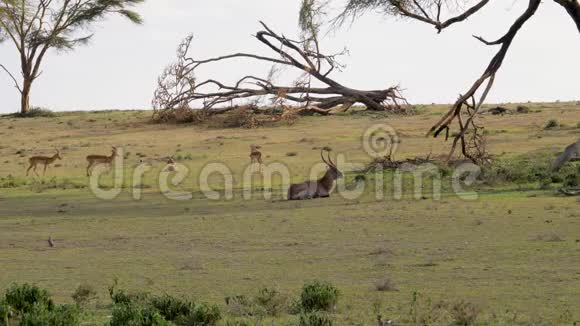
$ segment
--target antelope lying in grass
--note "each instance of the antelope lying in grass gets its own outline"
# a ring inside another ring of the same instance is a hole
[[[105,164],[109,166],[109,169],[111,166],[113,161],[117,155],[117,148],[113,146],[112,149],[112,153],[110,156],[100,155],[90,155],[86,157],[87,163],[88,161],[87,172],[87,176],[90,176],[91,168],[96,165],[99,164]]]
[[[327,170],[323,177],[318,180],[312,180],[297,184],[292,184],[288,191],[288,200],[300,200],[316,198],[324,198],[329,197],[334,185],[335,181],[339,178],[343,177],[343,175],[332,161],[328,153],[328,161],[324,158],[322,149],[321,154],[322,161],[327,164]]]
[[[26,175],[28,176],[31,169],[33,169],[33,171],[38,177],[38,173],[36,171],[36,169],[38,164],[43,164],[44,166],[43,176],[45,175],[47,168],[47,166],[51,164],[56,160],[60,160],[63,158],[61,158],[59,150],[56,150],[56,152],[52,157],[40,156],[34,156],[29,158],[29,162],[30,166],[27,170]]]

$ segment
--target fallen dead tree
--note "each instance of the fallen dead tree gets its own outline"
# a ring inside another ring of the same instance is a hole
[[[177,51],[177,61],[166,68],[159,78],[153,100],[154,120],[172,110],[190,110],[194,107],[201,108],[204,116],[226,113],[244,107],[248,113],[276,115],[276,119],[282,120],[287,116],[319,114],[324,115],[332,114],[331,109],[340,107],[340,111],[346,111],[356,104],[362,104],[368,110],[401,113],[407,112],[407,101],[402,95],[398,86],[377,90],[358,90],[343,85],[331,77],[333,72],[342,68],[337,58],[345,52],[329,55],[320,52],[317,39],[309,38],[298,40],[292,40],[275,32],[261,21],[262,29],[254,36],[260,43],[273,52],[274,56],[265,56],[248,53],[237,53],[206,59],[195,59],[188,54],[194,37],[189,36],[181,43]],[[245,75],[232,84],[213,79],[198,80],[195,72],[203,66],[240,58],[249,59],[271,64],[272,68],[267,76]],[[276,70],[280,67],[290,68],[300,73],[301,77],[291,85],[279,85],[273,80]],[[266,97],[269,98],[273,106],[281,110],[262,110],[256,104]],[[313,86],[313,82],[322,86]]]

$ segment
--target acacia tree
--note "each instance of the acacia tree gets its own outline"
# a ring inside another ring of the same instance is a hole
[[[48,50],[66,51],[87,43],[93,35],[86,31],[92,24],[111,14],[119,14],[138,24],[142,22],[140,15],[130,8],[145,0],[0,0],[0,38],[11,40],[19,55],[22,78],[20,82],[4,65],[0,66],[12,79],[21,96],[20,114],[24,114],[30,111],[30,94],[33,83],[41,74],[40,67]]]
[[[528,20],[536,14],[542,0],[527,0],[528,4],[525,10],[512,24],[505,34],[493,41],[489,41],[479,36],[473,36],[487,46],[498,46],[499,48],[482,74],[467,91],[462,94],[446,114],[429,130],[428,135],[438,137],[443,131],[448,139],[451,123],[456,122],[459,130],[454,138],[449,157],[450,159],[457,147],[461,143],[462,154],[477,163],[485,158],[485,143],[481,133],[481,129],[475,122],[476,115],[487,97],[493,85],[496,75],[502,64],[515,37]],[[455,24],[460,23],[479,12],[491,2],[487,0],[465,0],[461,1],[451,0],[348,0],[342,12],[333,22],[337,26],[351,18],[355,19],[368,11],[378,11],[390,16],[395,16],[412,19],[434,26],[438,33]],[[580,32],[580,0],[550,0],[560,5],[571,18]],[[317,10],[313,4],[317,0],[302,0],[301,17],[306,16]]]

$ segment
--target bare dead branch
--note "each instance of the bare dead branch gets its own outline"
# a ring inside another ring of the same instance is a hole
[[[456,120],[458,122],[459,132],[454,138],[452,147],[448,157],[450,160],[459,142],[462,144],[462,154],[476,163],[481,163],[481,161],[487,159],[485,152],[485,140],[480,132],[482,128],[475,124],[474,119],[489,93],[493,85],[496,73],[500,68],[511,45],[513,40],[521,28],[536,12],[540,4],[541,0],[530,0],[526,10],[512,25],[506,34],[494,42],[489,42],[480,37],[475,37],[487,45],[501,45],[501,47],[491,61],[482,75],[464,95],[460,96],[450,110],[429,130],[428,134],[437,137],[441,132],[446,131],[446,135],[448,135],[451,123]],[[476,100],[477,94],[482,86],[483,90],[478,100]],[[461,112],[467,113],[467,118],[465,121]],[[465,138],[469,132],[470,138]]]
[[[260,22],[263,29],[257,32],[255,36],[260,43],[277,55],[271,57],[242,52],[200,60],[190,56],[189,51],[193,37],[189,36],[178,47],[176,62],[166,68],[159,78],[152,105],[156,111],[179,109],[199,105],[210,114],[225,113],[249,102],[255,103],[261,98],[270,97],[273,103],[288,110],[294,106],[303,107],[294,114],[330,114],[330,109],[341,105],[349,107],[356,103],[361,103],[371,110],[405,112],[403,105],[408,103],[397,86],[381,90],[357,90],[345,86],[330,77],[331,73],[343,67],[337,60],[345,51],[329,55],[320,52],[318,42],[311,39],[296,41],[275,32],[264,23]],[[291,68],[300,72],[304,78],[295,81],[294,86],[277,85],[273,80],[275,67],[265,77],[246,75],[231,84],[214,79],[197,80],[195,73],[199,67],[209,64],[229,61],[235,58],[244,58]],[[312,88],[312,79],[325,86]],[[312,46],[307,44],[317,44]]]

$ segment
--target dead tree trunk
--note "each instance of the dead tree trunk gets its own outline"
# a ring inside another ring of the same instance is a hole
[[[177,51],[178,59],[176,63],[167,67],[158,80],[158,86],[154,95],[153,106],[155,110],[160,111],[188,107],[194,107],[197,103],[210,114],[222,113],[235,108],[240,104],[255,103],[261,98],[282,99],[287,102],[287,107],[314,107],[321,112],[330,113],[330,109],[341,105],[349,108],[356,103],[364,104],[368,110],[405,112],[407,101],[401,94],[399,88],[395,86],[380,90],[358,90],[347,87],[330,77],[332,72],[342,67],[336,60],[342,53],[327,55],[317,50],[312,50],[305,46],[305,41],[295,41],[277,33],[261,22],[263,29],[254,36],[260,43],[276,54],[275,56],[264,56],[247,53],[238,53],[202,60],[189,57],[188,53],[192,40],[191,36],[184,40]],[[198,81],[195,75],[196,69],[203,65],[231,60],[236,58],[244,58],[259,61],[277,66],[285,66],[300,72],[303,77],[290,86],[277,85],[273,80],[272,71],[268,76],[262,77],[251,75],[244,76],[232,85],[213,79]],[[312,87],[310,81],[305,81],[304,78],[312,78],[324,86]],[[309,110],[301,110],[305,113]]]

